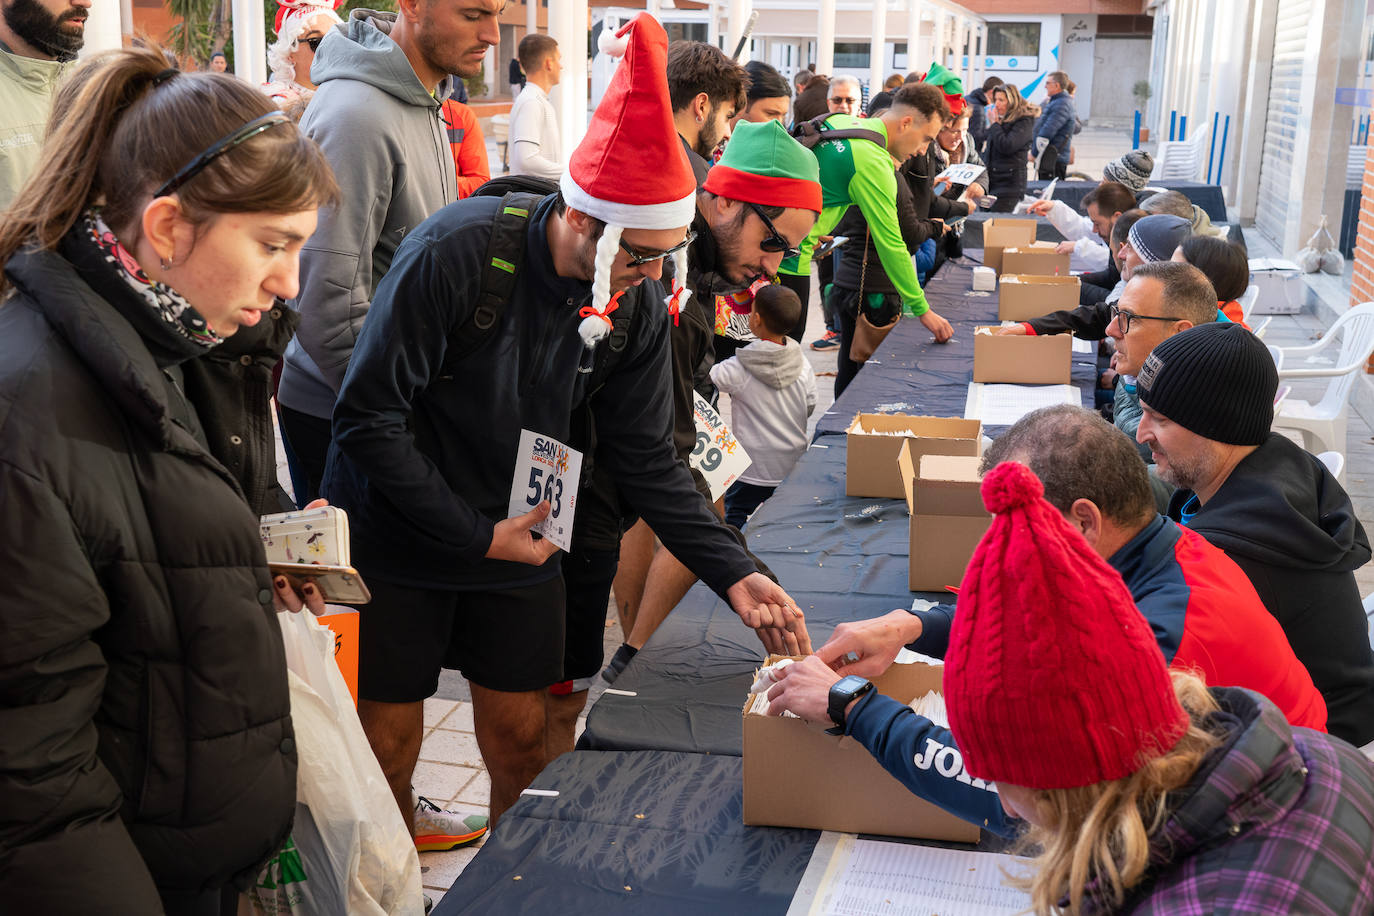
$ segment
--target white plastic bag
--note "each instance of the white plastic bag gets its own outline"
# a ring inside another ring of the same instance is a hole
[[[418,856],[392,794],[361,727],[348,690],[334,660],[334,634],[309,614],[281,612],[279,616],[286,651],[292,712],[298,756],[297,805],[291,840],[283,851],[265,867],[256,886],[240,897],[238,916],[336,916],[421,916],[424,910]]]
[[[1344,257],[1336,247],[1327,225],[1327,218],[1323,214],[1317,229],[1307,242],[1307,246],[1300,250],[1295,259],[1299,266],[1304,272],[1313,273],[1320,270],[1329,274],[1341,274],[1344,266]]]

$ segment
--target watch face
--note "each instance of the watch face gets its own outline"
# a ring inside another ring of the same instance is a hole
[[[834,685],[832,689],[839,693],[852,694],[862,688],[868,681],[860,676],[850,675],[843,678]]]

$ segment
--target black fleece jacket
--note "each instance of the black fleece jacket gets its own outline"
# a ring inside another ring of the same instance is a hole
[[[1369,541],[1346,492],[1319,460],[1279,434],[1271,433],[1265,443],[1239,463],[1215,495],[1186,524],[1227,553],[1247,574],[1266,607],[1281,624],[1297,657],[1305,664],[1328,706],[1328,731],[1358,746],[1374,741],[1374,662],[1361,598],[1353,573],[1372,556]],[[1170,502],[1168,516],[1179,521],[1185,509],[1197,507],[1193,492],[1180,489]]]

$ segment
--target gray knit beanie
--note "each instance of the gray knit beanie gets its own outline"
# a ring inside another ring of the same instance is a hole
[[[1142,190],[1148,183],[1154,164],[1152,156],[1147,151],[1136,149],[1128,152],[1119,158],[1107,164],[1103,170],[1103,179],[1120,183],[1136,192]]]
[[[1170,260],[1178,246],[1192,234],[1192,226],[1189,220],[1167,214],[1154,214],[1140,219],[1133,224],[1128,234],[1128,242],[1146,262],[1155,263]]]
[[[1152,410],[1208,440],[1237,445],[1259,445],[1266,441],[1273,421],[1273,404],[1278,385],[1278,374],[1269,350],[1257,337],[1238,323],[1222,322],[1195,326],[1170,337],[1156,346],[1144,363],[1136,380],[1139,399]]]

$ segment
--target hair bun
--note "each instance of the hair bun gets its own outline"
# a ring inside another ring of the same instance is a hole
[[[1010,461],[1006,461],[999,464],[986,475],[981,485],[981,493],[985,507],[990,513],[999,514],[1014,508],[1028,505],[1041,497],[1044,491],[1043,484],[1026,465]]]

